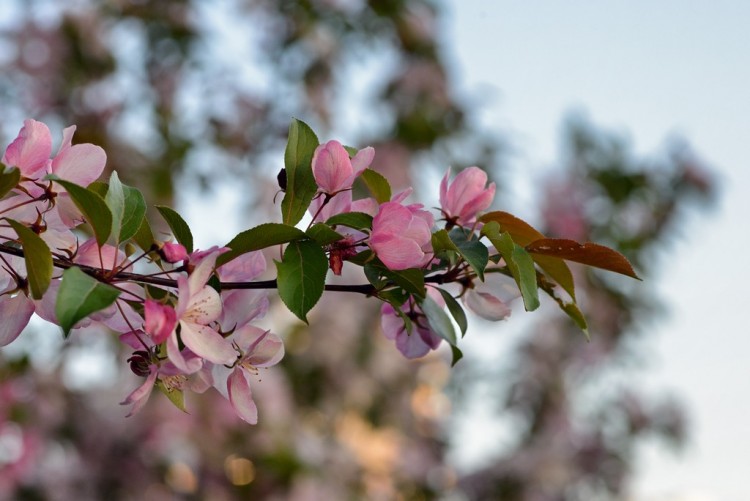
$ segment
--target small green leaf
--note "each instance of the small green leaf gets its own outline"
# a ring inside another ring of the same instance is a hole
[[[144,217],[141,222],[141,224],[137,231],[133,236],[133,239],[138,246],[145,251],[148,252],[151,248],[155,242],[154,236],[147,218]]]
[[[484,271],[489,261],[489,255],[487,247],[477,239],[471,239],[473,234],[467,235],[458,228],[450,233],[450,236],[457,248],[459,253],[469,264],[478,276],[480,280],[484,281]]]
[[[244,231],[233,238],[226,246],[232,249],[218,257],[216,266],[220,266],[230,261],[243,254],[273,246],[304,239],[308,237],[303,231],[293,226],[279,223],[266,223]]]
[[[350,212],[334,215],[325,222],[330,226],[340,225],[359,230],[371,229],[372,225],[373,217],[368,214],[360,212]]]
[[[306,231],[308,236],[322,246],[328,245],[345,238],[344,236],[334,230],[329,226],[323,223],[316,223]]]
[[[534,262],[530,255],[520,246],[514,242],[511,236],[507,231],[500,234],[498,230],[499,226],[496,222],[491,222],[482,227],[482,234],[487,236],[491,242],[501,254],[518,286],[523,298],[525,308],[528,312],[539,308],[538,287],[536,277],[536,270],[534,266]]]
[[[58,321],[64,332],[65,337],[69,336],[70,331],[77,322],[95,312],[103,309],[114,303],[121,292],[115,288],[100,282],[85,273],[79,267],[71,267],[63,273],[56,303],[56,314]]]
[[[189,254],[193,252],[193,236],[188,225],[180,215],[174,210],[166,206],[157,205],[155,207],[166,221],[178,242],[184,246]]]
[[[421,298],[425,297],[426,293],[424,274],[423,270],[419,269],[409,269],[397,271],[394,271],[386,269],[383,273],[388,278],[409,293]]]
[[[0,164],[3,168],[0,172],[0,198],[1,198],[8,194],[11,190],[17,186],[20,180],[21,174],[19,169],[15,167],[10,167]]]
[[[463,358],[463,354],[461,350],[456,346],[454,345],[450,345],[452,354],[452,358],[451,367],[454,367],[459,360]]]
[[[427,318],[429,324],[431,329],[442,338],[446,340],[450,345],[455,346],[457,342],[454,328],[449,316],[445,313],[444,309],[429,296],[425,296],[421,303],[421,308]]]
[[[156,386],[169,400],[176,407],[183,412],[187,413],[184,400],[184,391],[174,388],[167,388],[162,381],[158,380],[157,379]]]
[[[137,234],[141,228],[145,220],[146,210],[147,206],[143,194],[136,188],[122,184],[124,196],[124,209],[119,236],[119,241],[124,242]]]
[[[379,203],[383,203],[388,202],[391,198],[391,189],[390,185],[385,177],[379,173],[371,169],[367,168],[362,172],[361,177],[375,200]]]
[[[81,212],[88,223],[93,228],[97,243],[101,246],[105,244],[112,231],[113,215],[104,199],[95,192],[71,182],[62,180],[54,176],[47,176],[65,188],[76,206]]]
[[[41,299],[48,288],[50,284],[53,271],[53,261],[51,251],[45,242],[33,231],[22,224],[14,220],[6,219],[18,236],[23,248],[29,286],[31,294],[33,299]]]
[[[565,301],[557,295],[555,290],[550,283],[544,283],[543,281],[541,288],[552,298],[556,301],[558,305],[565,314],[569,316],[585,335],[586,339],[590,341],[590,336],[588,330],[587,322],[583,314],[575,302],[569,303]]]
[[[448,233],[445,229],[441,229],[432,235],[432,245],[435,255],[445,251],[452,251],[457,253],[460,251],[456,245],[451,239]]]
[[[318,301],[324,291],[328,262],[324,251],[317,243],[307,240],[291,242],[285,251],[281,262],[276,260],[278,293],[282,300],[290,311],[307,324],[306,315]]]
[[[112,219],[111,240],[116,247],[119,243],[119,238],[121,225],[125,209],[124,192],[123,187],[115,170],[110,175],[109,187],[105,196],[105,201],[112,215]]]
[[[318,138],[309,126],[300,120],[293,119],[289,128],[289,135],[284,157],[287,182],[285,194],[281,204],[283,222],[290,225],[295,225],[301,220],[317,191],[317,186],[313,175],[311,163],[314,152],[319,143]]]
[[[456,299],[447,291],[440,288],[436,289],[440,292],[447,305],[449,311],[453,317],[460,329],[463,338],[468,328],[468,323],[466,315],[463,309]]]

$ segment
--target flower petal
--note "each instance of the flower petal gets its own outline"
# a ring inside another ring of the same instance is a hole
[[[196,354],[209,361],[218,364],[231,364],[236,361],[238,353],[227,340],[222,337],[219,333],[207,326],[181,321],[180,323],[181,327],[180,336],[185,345]]]
[[[253,400],[251,389],[244,370],[237,368],[230,375],[227,381],[227,389],[230,402],[239,417],[250,424],[257,424],[258,418],[257,407]]]
[[[2,158],[2,163],[9,166],[14,166],[18,167],[24,177],[34,177],[33,175],[46,166],[51,154],[51,135],[47,126],[43,123],[30,119],[26,119],[24,124],[15,140],[8,146]]]
[[[12,297],[7,295],[0,297],[0,338],[0,346],[5,346],[14,341],[21,333],[28,323],[31,316],[35,310],[34,302],[23,293],[19,293]]]

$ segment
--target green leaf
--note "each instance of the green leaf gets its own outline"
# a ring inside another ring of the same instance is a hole
[[[329,226],[323,223],[316,223],[306,231],[308,236],[322,246],[325,246],[345,238],[344,236],[334,230]]]
[[[147,218],[144,217],[141,222],[141,224],[137,231],[133,236],[133,239],[140,248],[147,252],[151,249],[151,248],[155,242],[154,236]]]
[[[20,180],[21,174],[19,169],[15,167],[3,166],[2,170],[0,173],[0,198],[1,198],[8,194],[11,190],[17,186]]]
[[[176,407],[183,412],[187,413],[184,400],[184,391],[174,388],[167,388],[161,380],[157,380],[156,386],[169,400]]]
[[[189,254],[193,252],[193,236],[188,225],[180,215],[174,210],[166,206],[157,205],[156,208],[169,226],[177,241],[184,246]]]
[[[147,206],[143,194],[136,188],[122,184],[124,196],[124,210],[119,235],[119,242],[123,242],[135,236],[141,228],[145,220],[146,210]]]
[[[377,202],[382,203],[388,202],[391,198],[391,189],[390,185],[385,177],[379,173],[369,168],[367,168],[362,172],[361,177],[370,192]]]
[[[80,210],[88,224],[92,227],[97,243],[101,246],[106,243],[112,231],[113,215],[104,199],[95,192],[71,182],[59,179],[55,176],[47,176],[65,188],[76,206]]]
[[[452,251],[458,253],[459,250],[455,243],[451,239],[448,233],[444,228],[432,234],[432,245],[435,255],[445,251]]]
[[[468,323],[466,315],[463,309],[456,299],[447,291],[440,288],[437,288],[445,301],[449,311],[453,317],[460,329],[462,337],[464,336],[468,328]]]
[[[463,358],[463,354],[461,350],[456,346],[454,345],[450,345],[452,354],[452,358],[451,367],[455,366],[458,361]]]
[[[77,322],[97,311],[104,309],[113,303],[119,295],[120,291],[109,285],[100,282],[85,273],[79,267],[71,267],[62,274],[62,281],[58,293],[56,304],[56,314],[59,324],[62,328],[66,338],[70,331]]]
[[[573,276],[570,269],[565,261],[559,258],[548,256],[531,254],[533,259],[545,273],[562,287],[574,300],[576,299],[574,281]]]
[[[263,249],[274,245],[278,245],[297,240],[306,239],[308,236],[301,230],[293,226],[279,223],[266,223],[244,231],[233,238],[226,246],[232,249],[218,257],[217,262],[218,267],[232,260],[245,253]]]
[[[110,175],[109,187],[105,196],[105,201],[112,215],[112,225],[110,242],[111,240],[116,247],[119,243],[119,238],[121,225],[125,209],[124,194],[123,187],[115,170]]]
[[[471,234],[467,237],[459,228],[449,234],[458,249],[459,254],[466,260],[478,276],[480,280],[484,281],[484,272],[489,260],[489,253],[487,248],[483,243],[476,239],[471,239],[473,234]]]
[[[285,251],[281,262],[276,260],[278,293],[282,300],[290,311],[307,324],[306,315],[318,301],[324,291],[328,262],[324,251],[317,243],[307,240],[291,242]]]
[[[483,227],[482,234],[487,236],[501,254],[518,286],[523,298],[525,308],[528,312],[539,308],[538,287],[536,277],[536,271],[533,260],[526,250],[514,242],[511,236],[507,231],[500,234],[498,230],[499,226],[496,222],[490,222]]]
[[[421,303],[421,308],[427,318],[430,328],[442,338],[446,340],[450,345],[455,346],[457,342],[454,328],[449,316],[445,313],[444,309],[429,296],[425,296]]]
[[[317,191],[317,186],[313,175],[311,163],[314,152],[319,143],[316,135],[308,125],[299,120],[293,119],[289,128],[289,135],[284,157],[287,182],[285,196],[281,203],[282,217],[283,222],[293,226],[301,220]]]
[[[563,312],[571,318],[574,322],[582,331],[586,337],[587,340],[590,340],[590,336],[588,330],[587,322],[583,314],[575,302],[569,303],[566,302],[556,294],[556,290],[548,283],[542,283],[541,287],[549,296],[555,300]]]
[[[29,286],[31,294],[33,299],[41,299],[48,288],[50,284],[53,271],[53,261],[51,251],[45,242],[33,231],[22,224],[14,220],[6,219],[18,236],[23,248]]]
[[[409,269],[397,271],[388,270],[387,268],[383,267],[382,274],[409,293],[421,298],[425,297],[426,293],[425,284],[424,271],[420,269]]]
[[[87,189],[94,192],[99,195],[104,199],[109,189],[109,184],[101,181],[95,181],[87,186]]]
[[[373,217],[368,214],[360,212],[350,212],[334,215],[325,222],[330,226],[340,225],[359,230],[371,229],[372,225]]]

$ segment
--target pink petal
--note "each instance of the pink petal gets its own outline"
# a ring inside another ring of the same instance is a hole
[[[61,178],[85,187],[98,179],[102,172],[106,163],[106,154],[101,147],[89,143],[75,145],[61,150],[59,154],[52,160],[52,172]]]
[[[367,168],[371,165],[374,158],[375,152],[374,148],[370,147],[366,147],[358,151],[358,153],[351,159],[351,163],[353,170],[353,177],[352,182],[358,176]]]
[[[284,357],[284,347],[283,343],[279,337],[269,331],[265,331],[257,327],[248,325],[239,330],[234,333],[234,340],[246,352],[243,360],[256,367],[269,367],[279,362]]]
[[[232,290],[227,292],[222,293],[222,298],[223,308],[219,323],[223,331],[229,331],[235,328],[241,327],[256,319],[263,317],[267,313],[269,306],[268,292],[260,290]]]
[[[222,310],[222,305],[219,293],[210,286],[205,286],[191,296],[187,305],[185,312],[180,316],[180,320],[186,320],[190,322],[203,325],[207,325],[220,317]]]
[[[12,297],[8,295],[0,296],[0,337],[0,346],[6,346],[15,340],[21,333],[28,323],[30,318],[34,311],[34,302],[24,294],[19,293]]]
[[[370,245],[377,256],[390,270],[398,271],[421,266],[425,258],[425,254],[419,246],[414,240],[392,236],[384,236],[372,237],[370,240]]]
[[[482,318],[492,321],[497,321],[506,319],[511,314],[511,310],[508,305],[496,297],[488,293],[469,290],[464,297],[465,303],[470,310]]]
[[[266,260],[262,252],[257,251],[244,254],[221,266],[217,270],[218,274],[222,281],[245,281],[254,280],[266,270]]]
[[[168,306],[164,305],[152,300],[146,300],[144,305],[145,321],[144,329],[149,335],[155,344],[162,344],[175,329],[177,322],[175,310]]]
[[[126,398],[120,405],[127,405],[134,404],[130,411],[126,416],[127,417],[134,415],[140,411],[148,400],[155,384],[158,373],[156,367],[152,367],[148,377],[144,383],[130,394]]]
[[[352,195],[350,190],[346,190],[338,193],[330,199],[326,205],[321,209],[324,199],[324,197],[320,196],[314,199],[310,205],[309,212],[315,217],[314,222],[320,222],[325,221],[331,217],[338,214],[350,212],[352,209]]]
[[[162,246],[160,253],[165,260],[170,263],[176,263],[188,259],[188,254],[186,248],[178,243],[165,242]]]
[[[15,140],[8,146],[2,158],[2,163],[8,166],[15,166],[19,168],[23,176],[33,178],[35,173],[41,170],[46,166],[51,154],[51,135],[47,126],[43,123],[30,119],[26,119],[24,124]]]
[[[407,358],[412,359],[421,357],[427,354],[432,348],[432,347],[425,342],[422,336],[418,333],[416,329],[413,329],[410,335],[404,329],[396,338],[396,348]]]
[[[338,141],[333,140],[317,147],[313,156],[312,163],[313,174],[317,184],[321,191],[332,194],[351,187],[351,179],[353,172],[353,168],[348,153]]]
[[[257,407],[253,400],[251,389],[244,370],[237,368],[232,372],[227,381],[228,396],[231,404],[239,417],[250,424],[257,424],[258,418]]]
[[[180,323],[181,327],[180,336],[185,345],[197,355],[213,363],[230,365],[236,361],[238,354],[231,344],[217,332],[207,326],[181,321]]]
[[[216,260],[220,255],[230,250],[225,247],[220,247],[215,246],[205,251],[196,251],[191,254],[189,259],[190,263],[195,266],[191,273],[188,281],[190,294],[194,294],[205,286],[213,273]]]
[[[203,365],[202,359],[198,358],[185,357],[179,348],[176,332],[167,338],[167,354],[169,359],[176,368],[182,373],[187,374],[191,374],[200,370]]]

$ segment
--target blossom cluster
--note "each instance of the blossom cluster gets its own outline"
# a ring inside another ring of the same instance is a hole
[[[440,211],[432,212],[419,203],[406,203],[413,190],[392,194],[388,180],[371,167],[376,154],[371,146],[357,151],[333,140],[322,144],[304,122],[292,121],[284,169],[279,177],[282,192],[281,222],[265,223],[242,232],[225,245],[195,251],[189,226],[172,208],[157,206],[176,241],[157,241],[146,217],[145,197],[135,188],[122,184],[114,171],[107,182],[98,180],[105,168],[106,154],[98,145],[72,143],[75,126],[65,128],[61,146],[53,157],[51,133],[45,124],[29,118],[3,154],[0,187],[0,345],[8,345],[20,335],[33,314],[60,326],[65,334],[97,323],[115,332],[132,351],[126,363],[144,382],[123,400],[133,414],[142,408],[156,387],[184,411],[184,391],[202,392],[212,387],[228,398],[240,419],[253,424],[259,420],[250,385],[261,369],[280,363],[285,351],[281,337],[256,325],[269,309],[268,289],[275,289],[289,310],[304,321],[325,290],[357,292],[381,301],[382,332],[406,358],[422,357],[445,341],[450,345],[454,363],[461,358],[455,327],[464,335],[468,325],[464,307],[489,320],[503,320],[510,314],[509,301],[520,296],[527,311],[539,307],[538,290],[548,293],[585,332],[586,322],[576,305],[573,279],[565,259],[635,277],[626,259],[614,251],[594,244],[547,238],[531,226],[505,212],[486,212],[494,201],[495,185],[479,167],[464,168],[453,179],[449,168],[439,187]],[[327,272],[340,275],[345,265],[361,268],[367,284],[327,285]],[[268,267],[262,249],[278,246],[284,249],[273,280],[258,280]],[[371,195],[353,199],[357,185]],[[309,225],[301,222],[308,212]]]

